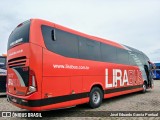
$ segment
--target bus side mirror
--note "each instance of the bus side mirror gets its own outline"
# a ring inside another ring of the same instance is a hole
[[[51,32],[51,37],[53,41],[56,41],[55,29],[54,28]]]

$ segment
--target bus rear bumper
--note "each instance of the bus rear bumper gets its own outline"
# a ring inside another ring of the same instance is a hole
[[[41,107],[32,107],[32,105],[30,105],[30,101],[23,99],[12,96],[7,94],[7,101],[16,106],[22,109],[26,109],[32,111],[41,111]]]
[[[67,108],[72,106],[76,106],[77,104],[81,104],[89,102],[89,98],[88,97],[80,99],[66,101],[57,103],[52,103],[54,102],[49,100],[48,102],[51,104],[47,104],[46,102],[48,101],[44,102],[43,99],[29,100],[25,100],[27,99],[16,97],[18,96],[11,95],[7,93],[7,98],[8,102],[9,102],[16,106],[20,108],[25,109],[32,111],[45,111],[58,109],[63,108]]]

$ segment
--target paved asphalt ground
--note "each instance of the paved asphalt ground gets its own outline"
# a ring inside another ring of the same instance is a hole
[[[45,119],[65,119],[69,120],[74,119],[78,120],[85,119],[85,120],[92,119],[101,120],[110,119],[117,120],[122,119],[120,120],[126,119],[130,120],[131,119],[136,120],[141,119],[141,120],[145,119],[154,120],[160,120],[160,117],[149,117],[151,118],[143,117],[145,118],[139,117],[133,117],[129,118],[125,117],[110,117],[112,118],[106,117],[81,117],[75,117],[77,116],[81,116],[81,114],[89,112],[93,114],[97,114],[95,111],[99,111],[98,114],[101,113],[103,111],[160,111],[160,80],[155,80],[154,83],[154,89],[150,90],[149,90],[144,94],[137,92],[139,93],[133,93],[126,95],[121,96],[103,100],[103,104],[98,108],[94,109],[90,109],[87,105],[81,105],[74,107],[66,109],[57,110],[47,111],[42,113],[46,116],[53,116],[57,115],[60,117],[51,117]],[[6,96],[4,95],[0,95],[0,111],[25,111],[27,110],[23,110],[14,106],[8,102],[7,103]],[[80,112],[78,111],[82,111],[82,113]],[[94,112],[92,113],[93,110]]]

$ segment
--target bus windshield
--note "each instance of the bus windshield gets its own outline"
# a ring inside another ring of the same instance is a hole
[[[30,21],[25,21],[27,22],[24,22],[17,26],[13,32],[11,34],[8,41],[8,49],[9,49],[19,44],[29,42],[29,37],[30,25]]]

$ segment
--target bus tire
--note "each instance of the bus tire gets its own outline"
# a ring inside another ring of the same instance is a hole
[[[101,89],[98,87],[93,87],[90,92],[89,95],[89,106],[92,108],[96,108],[100,106],[102,102],[103,97],[103,93]]]
[[[142,93],[145,93],[147,89],[147,83],[145,81],[142,87],[143,87]]]

